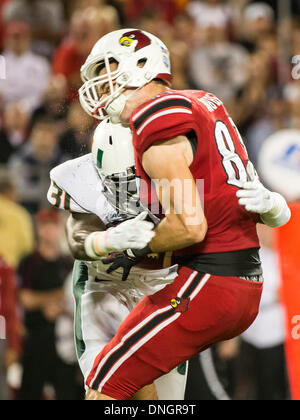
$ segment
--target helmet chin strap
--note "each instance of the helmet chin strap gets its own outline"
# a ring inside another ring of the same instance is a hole
[[[146,85],[142,85],[128,95],[120,94],[117,98],[112,100],[105,108],[105,110],[113,124],[118,124],[122,123],[120,117],[125,107],[127,101],[139,90]]]
[[[105,106],[105,111],[106,111],[110,119],[110,120],[113,124],[117,124],[121,123],[120,117],[125,107],[126,103],[126,102],[129,97],[124,95],[125,94],[120,94],[117,98],[110,102],[106,108]]]

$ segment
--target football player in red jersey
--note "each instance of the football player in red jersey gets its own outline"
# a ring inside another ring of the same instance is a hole
[[[163,209],[162,220],[155,231],[156,235],[144,251],[129,250],[106,261],[112,263],[109,272],[121,267],[127,272],[144,254],[173,251],[175,260],[179,265],[178,277],[161,291],[144,299],[131,313],[111,342],[97,357],[87,382],[89,388],[88,399],[128,399],[143,387],[181,363],[216,343],[238,336],[249,327],[257,316],[263,286],[256,223],[265,223],[273,227],[288,223],[290,211],[283,197],[266,189],[261,183],[248,157],[246,149],[237,129],[220,100],[213,95],[202,91],[175,91],[170,88],[171,74],[168,49],[159,39],[144,31],[127,29],[108,34],[97,43],[82,70],[83,86],[80,91],[81,104],[88,113],[99,119],[105,119],[108,114],[112,121],[131,125],[138,174],[149,187],[153,180]],[[204,180],[204,196],[202,202],[197,187],[197,180]]]

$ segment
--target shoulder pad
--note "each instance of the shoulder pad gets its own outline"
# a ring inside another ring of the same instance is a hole
[[[109,224],[112,218],[115,217],[115,211],[108,202],[103,193],[103,185],[101,180],[93,163],[92,155],[88,154],[79,158],[65,162],[52,170],[50,174],[52,189],[51,186],[48,195],[48,199],[52,205],[57,197],[63,199],[69,196],[71,199],[69,208],[67,210],[75,212],[96,214],[102,220],[104,224]],[[65,202],[61,201],[59,207],[64,209]],[[53,188],[60,193],[53,195]],[[68,206],[68,197],[67,204]]]
[[[77,204],[67,192],[57,185],[57,183],[51,180],[51,183],[47,194],[47,198],[50,204],[62,210],[63,210],[75,213],[88,213],[88,212]]]
[[[186,133],[188,131],[194,128],[193,107],[192,100],[180,94],[170,92],[157,97],[136,110],[131,117],[131,127],[137,138],[137,143],[135,146],[138,152],[143,152],[153,143],[159,141],[167,140]]]
[[[192,114],[192,101],[188,98],[182,95],[176,94],[165,94],[162,96],[152,100],[146,105],[133,114],[132,118],[132,122],[135,129],[138,135],[140,135],[146,127],[154,121],[157,121],[163,117],[169,116],[175,116],[179,114]]]

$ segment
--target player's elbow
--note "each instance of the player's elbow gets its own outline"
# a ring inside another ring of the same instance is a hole
[[[70,251],[72,255],[75,260],[84,261],[88,261],[89,259],[87,255],[86,254],[84,244],[84,236],[80,233],[82,232],[73,232],[71,236],[68,241]]]
[[[82,250],[77,246],[71,246],[69,245],[70,252],[72,256],[75,260],[82,261],[84,261],[88,258],[85,258],[85,256]]]
[[[188,237],[189,235],[189,241],[192,245],[203,242],[206,236],[207,232],[207,223],[206,219],[199,225],[190,225],[186,226],[187,232]]]

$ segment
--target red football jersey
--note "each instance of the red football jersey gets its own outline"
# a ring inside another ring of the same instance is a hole
[[[197,147],[193,162],[190,168],[194,180],[204,180],[204,211],[208,224],[208,230],[205,240],[201,243],[177,252],[176,255],[188,255],[227,252],[259,247],[256,225],[259,220],[259,215],[247,212],[238,202],[236,195],[237,190],[247,181],[247,166],[249,158],[241,136],[221,101],[213,95],[203,91],[179,91],[169,90],[137,108],[131,116],[131,127],[133,134],[133,142],[136,155],[137,175],[147,182],[150,190],[151,181],[143,169],[142,164],[142,155],[152,144],[191,133],[197,139]]]

